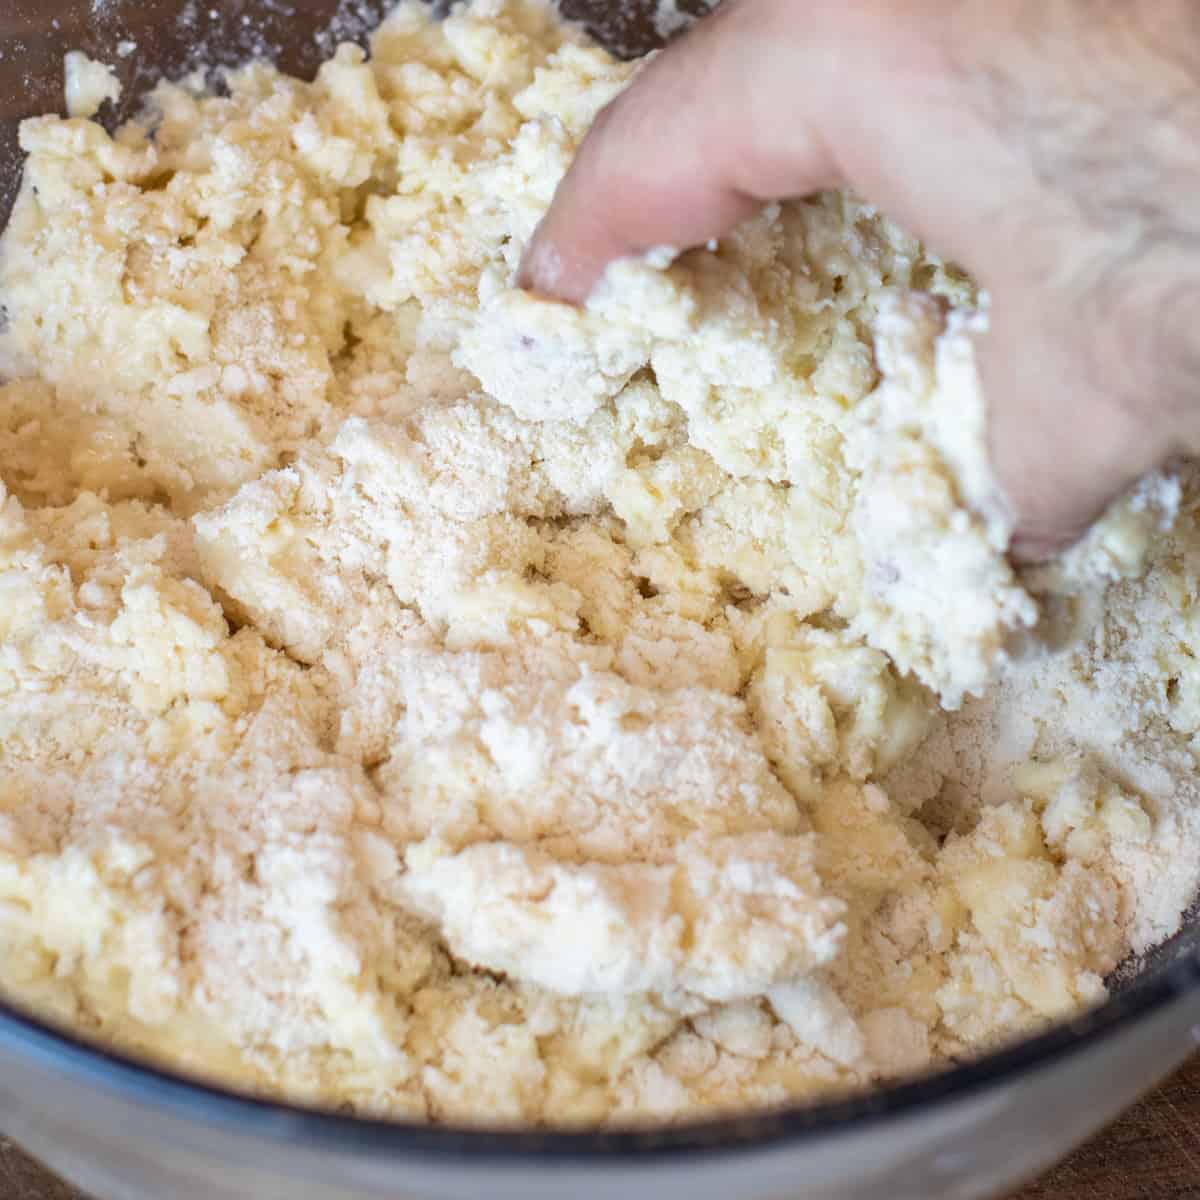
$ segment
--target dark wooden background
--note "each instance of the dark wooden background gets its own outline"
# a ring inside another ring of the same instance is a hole
[[[1168,1082],[1050,1174],[1006,1200],[1200,1200],[1200,1055]],[[0,1135],[0,1200],[89,1200],[80,1193],[58,1181]]]

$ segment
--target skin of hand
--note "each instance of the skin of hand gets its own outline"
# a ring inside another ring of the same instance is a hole
[[[1200,453],[1200,5],[1191,0],[726,0],[723,6],[646,64],[625,91],[599,114],[525,254],[517,282],[539,294],[581,304],[610,261],[661,245],[688,248],[720,236],[771,200],[837,187],[851,187],[974,276],[991,296],[991,329],[980,344],[980,371],[988,400],[992,463],[1017,520],[1012,552],[1019,561],[1040,561],[1069,546],[1136,478],[1173,457]]]

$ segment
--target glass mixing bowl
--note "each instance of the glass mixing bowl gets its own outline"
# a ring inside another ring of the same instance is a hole
[[[852,1099],[653,1129],[562,1132],[418,1126],[361,1119],[255,1099],[184,1078],[100,1048],[8,1005],[0,1004],[0,1128],[69,1180],[103,1200],[464,1200],[484,1195],[500,1200],[552,1200],[671,1195],[696,1200],[971,1200],[999,1195],[1062,1156],[1171,1071],[1200,1040],[1200,923],[1193,916],[1181,934],[1146,961],[1121,972],[1109,1002],[1069,1023],[951,1070]],[[154,78],[205,63],[233,63],[266,53],[293,72],[311,72],[328,53],[332,36],[360,37],[379,18],[387,0],[286,0],[0,0],[0,219],[5,218],[21,172],[15,131],[20,118],[62,108],[62,55],[75,47],[115,65],[125,87],[123,117]],[[564,7],[619,53],[640,53],[654,44],[655,0],[565,0]],[[117,48],[124,41],[136,47],[122,58]]]

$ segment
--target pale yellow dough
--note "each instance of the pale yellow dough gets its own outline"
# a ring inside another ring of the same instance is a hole
[[[105,102],[117,103],[122,93],[122,87],[112,68],[105,64],[91,59],[81,51],[69,51],[64,59],[64,90],[68,115],[72,117],[94,117]]]
[[[592,117],[631,74],[534,0],[477,0],[439,23],[405,0],[362,50],[344,45],[310,85],[258,64],[230,75],[228,98],[163,83],[142,119],[111,136],[91,120],[48,117],[25,123],[26,181],[0,251],[6,323],[0,342],[0,987],[8,997],[128,1050],[253,1091],[427,1120],[565,1123],[670,1119],[866,1087],[982,1048],[1099,1000],[1114,966],[1174,930],[1200,879],[1197,487],[1192,476],[1147,481],[1064,566],[1023,581],[1006,564],[1007,518],[991,487],[971,340],[986,318],[971,284],[863,203],[842,194],[772,207],[713,249],[617,265],[584,313],[535,300],[511,286],[520,255]],[[113,93],[94,64],[71,63],[80,114]]]

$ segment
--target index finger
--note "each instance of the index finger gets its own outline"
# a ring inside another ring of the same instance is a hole
[[[650,62],[627,89],[600,113],[525,253],[518,276],[518,286],[570,302],[583,302],[610,262],[664,245],[685,249],[724,234],[771,199],[815,190],[836,183],[835,165],[809,120],[795,120],[797,92],[803,92],[803,62],[797,59],[797,3],[777,0],[727,0],[726,4]]]

